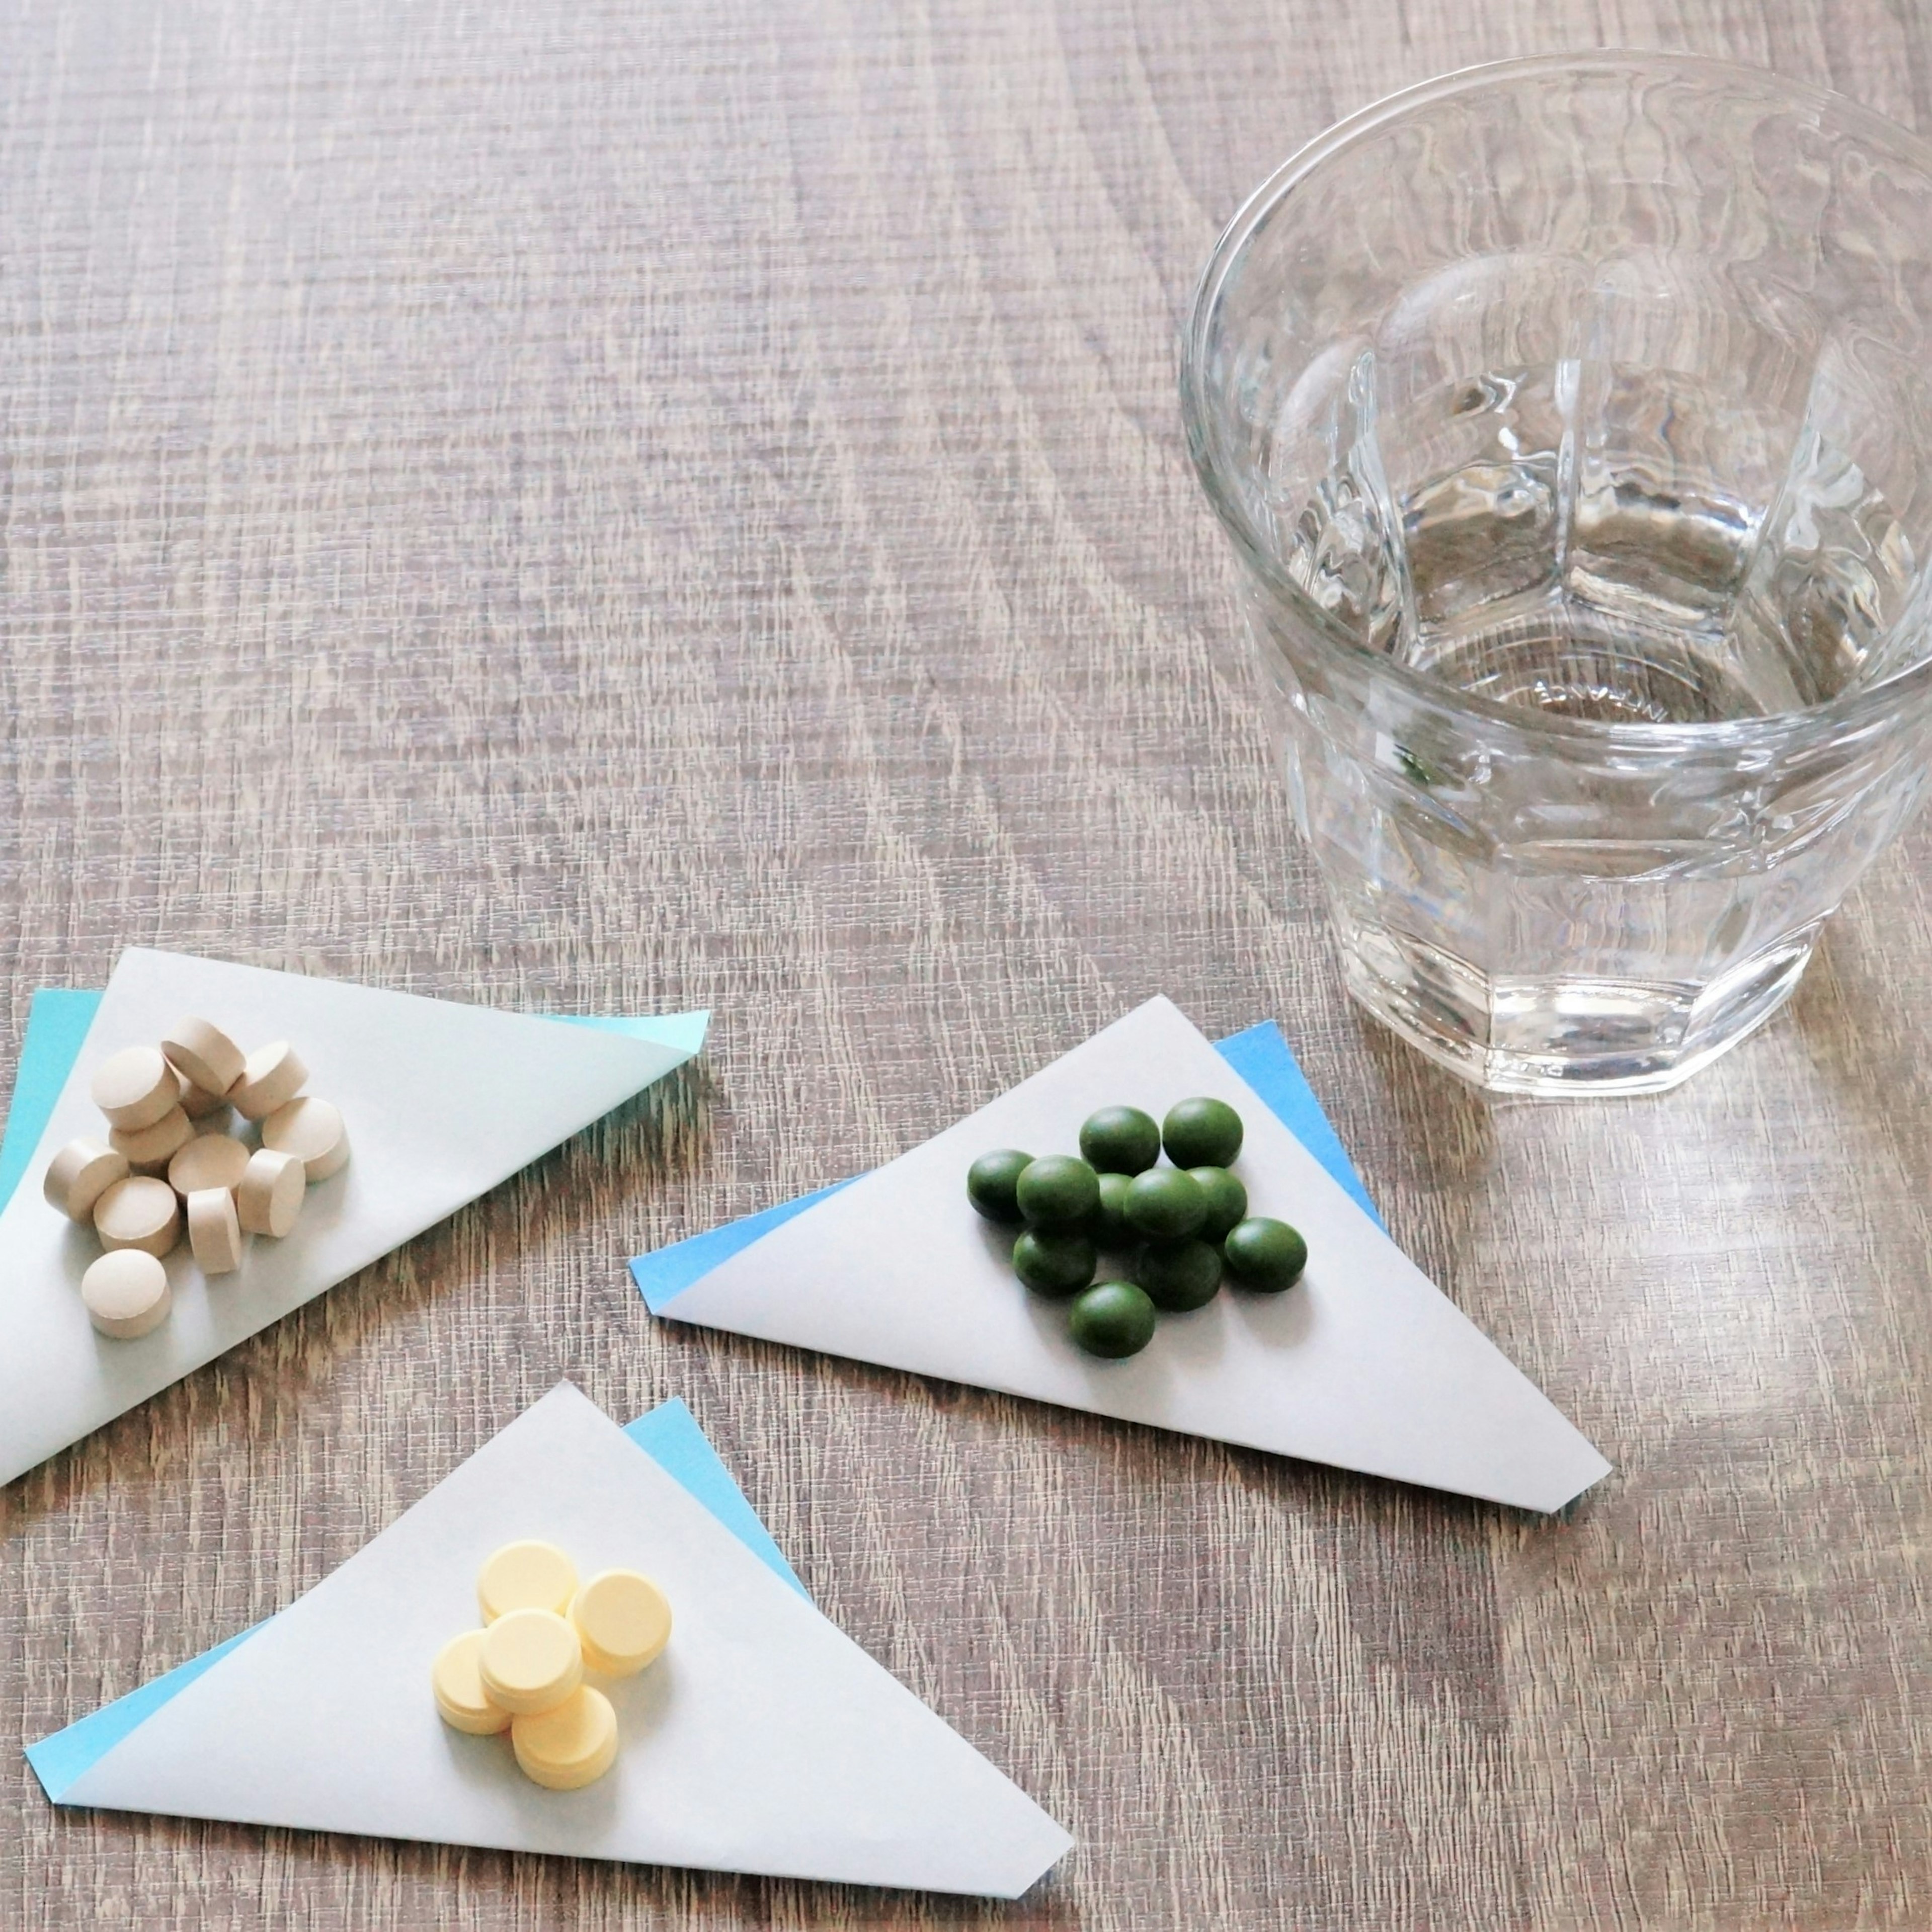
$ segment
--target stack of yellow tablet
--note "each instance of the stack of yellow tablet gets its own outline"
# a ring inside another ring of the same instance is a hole
[[[603,1775],[614,1760],[618,1740],[615,1714],[607,1696],[584,1681],[586,1671],[608,1678],[630,1676],[654,1662],[669,1642],[672,1612],[662,1593],[648,1577],[631,1570],[606,1570],[580,1585],[568,1557],[550,1544],[526,1540],[501,1547],[485,1562],[477,1582],[484,1628],[461,1634],[440,1651],[432,1667],[432,1687],[440,1714],[455,1729],[477,1736],[508,1732],[518,1765],[533,1782],[557,1791],[580,1789]]]
[[[156,1046],[133,1046],[112,1054],[94,1071],[90,1091],[109,1123],[106,1142],[82,1138],[68,1143],[50,1162],[43,1185],[48,1202],[76,1222],[93,1226],[106,1252],[83,1275],[81,1296],[97,1330],[122,1340],[148,1334],[167,1317],[172,1298],[163,1259],[178,1244],[184,1222],[194,1259],[207,1276],[231,1273],[242,1264],[244,1233],[284,1237],[296,1226],[308,1185],[330,1178],[348,1162],[350,1147],[340,1112],[327,1101],[302,1095],[308,1069],[289,1042],[277,1041],[245,1056],[227,1034],[206,1019],[188,1017]],[[226,1131],[230,1110],[260,1129],[259,1148]]]

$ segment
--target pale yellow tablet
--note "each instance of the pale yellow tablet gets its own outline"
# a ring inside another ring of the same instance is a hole
[[[578,1576],[568,1557],[548,1542],[532,1540],[513,1543],[500,1548],[488,1559],[478,1574],[477,1586],[479,1608],[486,1625],[510,1610],[528,1608],[548,1610],[562,1616],[568,1612],[578,1587]]]
[[[293,1153],[303,1160],[308,1182],[313,1184],[331,1178],[346,1164],[350,1156],[349,1143],[340,1112],[331,1102],[311,1096],[295,1099],[270,1114],[262,1124],[262,1144],[275,1151]]]
[[[108,1145],[90,1139],[78,1138],[64,1145],[50,1162],[44,1181],[44,1193],[50,1204],[78,1222],[90,1222],[94,1206],[106,1188],[130,1174],[130,1168],[127,1156]]]
[[[128,1249],[104,1254],[91,1264],[82,1277],[81,1296],[94,1326],[100,1334],[116,1339],[135,1339],[152,1332],[166,1318],[171,1306],[171,1290],[166,1269],[158,1258],[139,1250]]]
[[[248,1056],[242,1077],[227,1096],[241,1115],[251,1120],[261,1120],[297,1096],[308,1076],[306,1066],[289,1042],[283,1040],[255,1050]]]
[[[520,1769],[536,1784],[556,1791],[581,1789],[603,1775],[614,1762],[619,1737],[615,1714],[608,1699],[594,1688],[585,1686],[555,1709],[538,1715],[516,1715],[510,1725],[512,1746]]]
[[[621,1677],[634,1674],[654,1662],[666,1647],[671,1632],[672,1611],[662,1592],[651,1580],[638,1572],[619,1569],[602,1572],[580,1586],[569,1613],[580,1638],[586,1667],[605,1676]]]
[[[572,1624],[549,1610],[524,1609],[510,1611],[488,1627],[479,1654],[479,1672],[483,1687],[492,1701],[515,1714],[533,1714],[554,1708],[577,1690],[581,1682],[583,1665],[580,1642]]]
[[[242,1264],[243,1244],[234,1195],[228,1189],[219,1187],[193,1192],[186,1198],[186,1219],[190,1247],[195,1260],[205,1275],[213,1276],[233,1272]]]
[[[238,1186],[250,1162],[250,1150],[243,1142],[224,1132],[201,1133],[191,1138],[174,1154],[168,1165],[166,1178],[176,1192],[184,1197],[209,1189],[234,1190]]]
[[[133,1132],[152,1125],[178,1104],[179,1083],[160,1052],[154,1047],[132,1047],[112,1055],[96,1070],[91,1082],[92,1098],[112,1126]]]
[[[160,1043],[164,1055],[189,1082],[206,1091],[225,1095],[242,1076],[245,1062],[242,1052],[230,1037],[207,1020],[190,1016],[176,1023]]]
[[[110,1146],[127,1158],[134,1174],[149,1176],[164,1176],[173,1156],[194,1136],[194,1126],[182,1108],[176,1105],[155,1123],[137,1130],[113,1127],[109,1132]]]
[[[166,1181],[152,1177],[130,1176],[106,1188],[94,1206],[93,1220],[104,1250],[137,1249],[158,1258],[165,1257],[177,1244],[182,1223],[178,1197]]]
[[[478,1666],[484,1632],[478,1630],[465,1632],[446,1644],[434,1660],[432,1672],[433,1692],[440,1716],[452,1727],[473,1736],[496,1735],[510,1727],[512,1714],[490,1702],[482,1684]]]
[[[261,1148],[248,1157],[236,1194],[241,1226],[244,1232],[280,1238],[292,1231],[300,1216],[305,1198],[306,1175],[303,1162],[295,1156]]]

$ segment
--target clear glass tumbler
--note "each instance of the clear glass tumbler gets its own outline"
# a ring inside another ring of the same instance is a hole
[[[1793,990],[1826,917],[1922,797],[1932,701],[1932,148],[1852,103],[1774,76],[1689,58],[1616,55],[1512,62],[1439,79],[1367,109],[1304,148],[1253,196],[1222,237],[1201,281],[1184,351],[1183,411],[1197,470],[1241,558],[1249,629],[1276,692],[1297,820],[1319,864],[1354,995],[1436,1060],[1490,1088],[1541,1093],[1651,1090],[1675,1084],[1763,1022]]]

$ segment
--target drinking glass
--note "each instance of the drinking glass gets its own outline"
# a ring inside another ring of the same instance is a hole
[[[1289,160],[1235,216],[1204,270],[1184,346],[1183,410],[1195,465],[1240,557],[1247,626],[1278,713],[1297,822],[1318,863],[1353,995],[1434,1060],[1489,1088],[1542,1094],[1654,1090],[1678,1082],[1765,1022],[1792,993],[1828,915],[1918,803],[1925,786],[1932,685],[1932,148],[1843,98],[1768,74],[1692,58],[1610,54],[1491,65],[1427,82],[1355,115]]]

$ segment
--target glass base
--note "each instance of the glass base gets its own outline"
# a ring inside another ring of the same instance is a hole
[[[1433,1061],[1474,1086],[1492,1092],[1580,1097],[1654,1094],[1674,1088],[1766,1023],[1792,995],[1810,958],[1819,929],[1812,926],[1707,986],[1574,979],[1494,979],[1410,938],[1360,929],[1341,936],[1348,990],[1362,1007]]]

